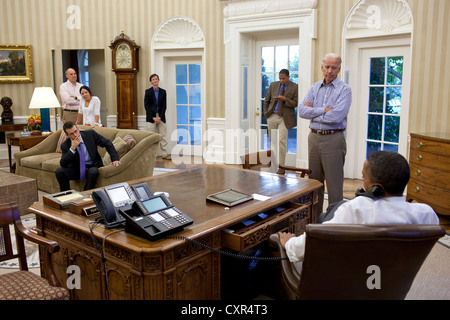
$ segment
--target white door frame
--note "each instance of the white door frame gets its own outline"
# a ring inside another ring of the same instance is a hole
[[[346,75],[353,94],[353,102],[348,116],[347,137],[347,153],[345,167],[345,177],[352,179],[360,179],[362,166],[365,158],[365,147],[361,146],[362,136],[366,137],[367,132],[361,131],[368,126],[361,125],[361,121],[367,123],[366,112],[362,100],[367,98],[368,79],[361,79],[363,65],[368,62],[362,61],[363,53],[368,50],[377,49],[395,50],[397,48],[405,48],[409,54],[405,58],[403,85],[400,137],[399,153],[406,157],[407,153],[408,133],[409,105],[411,74],[411,38],[409,34],[403,36],[399,35],[388,37],[369,39],[362,39],[349,41],[347,61]],[[364,105],[367,107],[367,100]],[[389,52],[386,56],[391,55]]]
[[[314,44],[316,36],[316,27],[317,13],[315,9],[302,9],[279,12],[265,12],[252,15],[232,17],[225,19],[226,85],[225,90],[225,128],[231,130],[239,130],[241,122],[239,113],[240,99],[235,93],[240,92],[242,85],[241,74],[241,39],[249,35],[260,36],[276,32],[281,33],[285,31],[289,32],[293,29],[298,30],[300,51],[299,59],[300,63],[299,70],[299,97],[304,97],[312,84],[314,73]],[[308,166],[307,153],[307,139],[309,122],[300,120],[297,128],[301,140],[297,141],[297,147],[296,166],[303,167]],[[239,146],[230,149],[225,147],[225,163],[240,163],[240,150],[246,149]],[[287,1],[277,3],[288,5]],[[303,2],[296,2],[296,5],[303,5]]]

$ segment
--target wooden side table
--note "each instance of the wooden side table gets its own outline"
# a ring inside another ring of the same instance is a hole
[[[28,125],[25,123],[21,124],[0,124],[0,143],[4,143],[6,142],[5,137],[5,132],[14,131],[21,131]]]
[[[22,135],[22,133],[15,133],[7,134],[6,139],[7,137],[8,152],[10,171],[11,173],[15,173],[15,169],[13,169],[12,163],[12,159],[11,146],[19,146],[21,152],[22,151],[26,150],[36,145],[47,138],[51,133],[44,133],[38,132],[40,133],[35,133],[28,135]]]

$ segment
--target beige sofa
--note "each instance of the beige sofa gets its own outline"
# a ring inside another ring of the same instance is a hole
[[[145,131],[108,128],[95,128],[94,130],[112,142],[118,151],[121,164],[118,168],[111,165],[106,165],[99,169],[99,176],[97,182],[97,187],[102,187],[116,183],[129,181],[135,179],[152,176],[159,144],[162,137],[158,134]],[[37,145],[27,150],[20,152],[16,152],[14,156],[16,163],[16,174],[36,179],[37,181],[38,189],[50,193],[56,193],[60,191],[58,182],[55,175],[55,171],[60,165],[61,152],[56,152],[61,140],[65,139],[61,133],[61,129],[54,133]],[[126,142],[125,152],[123,145],[123,138],[130,133],[137,144],[128,151]],[[79,191],[83,190],[84,184],[80,181],[71,181],[71,188]],[[109,158],[105,148],[98,147],[101,157],[108,156],[104,158],[104,163]],[[92,129],[91,127],[79,126],[80,130]]]

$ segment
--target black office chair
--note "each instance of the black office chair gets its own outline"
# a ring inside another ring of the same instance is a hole
[[[371,299],[400,300],[405,298],[419,269],[438,239],[445,235],[445,229],[438,225],[400,225],[384,226],[362,225],[311,224],[306,227],[306,243],[304,259],[300,275],[290,260],[282,260],[280,283],[284,299],[304,299],[308,300],[319,299],[333,299],[356,300]],[[269,241],[270,245],[276,248],[281,257],[287,257],[285,251],[281,246],[278,234],[272,234]],[[378,282],[380,288],[369,289]]]

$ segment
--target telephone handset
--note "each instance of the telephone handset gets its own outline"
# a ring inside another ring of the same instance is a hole
[[[92,192],[92,197],[104,220],[105,226],[107,228],[113,228],[125,225],[126,221],[124,217],[118,213],[120,209],[128,210],[136,200],[135,194],[127,183],[120,183],[105,187],[104,190],[97,190]]]

